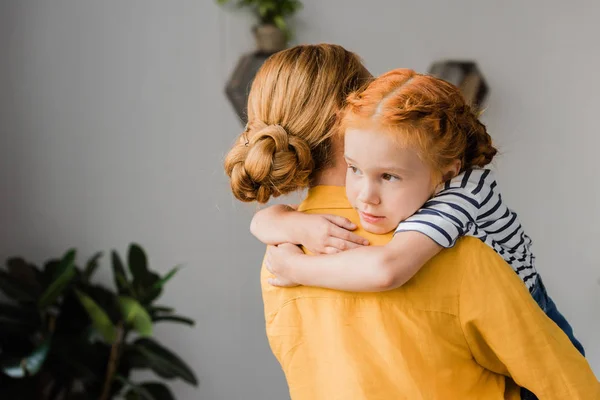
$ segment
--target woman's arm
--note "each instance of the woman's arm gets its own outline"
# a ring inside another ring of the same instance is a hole
[[[294,206],[284,205],[273,205],[257,212],[253,217],[250,228],[251,233],[262,242],[268,245],[278,245],[284,243],[301,244],[314,253],[332,254],[341,251],[369,244],[368,240],[350,231],[357,228],[355,224],[345,218],[333,215],[309,214],[298,212]]]
[[[443,248],[424,234],[417,232],[398,232],[389,243],[384,246],[372,246],[359,248],[332,255],[307,256],[295,246],[285,245],[269,248],[266,259],[266,266],[274,275],[289,283],[279,285],[277,280],[273,280],[272,284],[279,286],[291,286],[289,282],[309,286],[328,288],[338,290],[362,292],[376,292],[390,290],[401,286],[417,273],[420,268]]]

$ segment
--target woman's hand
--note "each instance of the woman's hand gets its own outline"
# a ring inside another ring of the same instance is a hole
[[[300,285],[291,279],[291,272],[294,256],[304,255],[301,249],[295,245],[286,243],[278,246],[269,246],[265,260],[265,267],[276,277],[268,279],[268,283],[273,286],[282,287],[294,287]]]
[[[350,231],[357,229],[357,226],[349,220],[343,217],[339,216],[323,214],[308,214],[298,213],[297,225],[302,232],[300,243],[311,252],[317,254],[334,254],[343,251],[367,245],[369,244],[368,240]]]

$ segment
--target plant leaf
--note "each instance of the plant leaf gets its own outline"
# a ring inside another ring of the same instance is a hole
[[[83,273],[82,278],[84,282],[88,282],[99,265],[99,261],[103,254],[102,252],[97,252],[89,259],[86,265],[86,267]]]
[[[128,253],[128,263],[129,269],[134,279],[140,281],[145,281],[146,277],[148,273],[147,260],[146,254],[140,246],[134,243],[130,245]]]
[[[61,263],[61,259],[51,259],[46,262],[43,269],[42,274],[42,282],[43,286],[48,287],[54,279],[55,275],[59,268]]]
[[[132,283],[132,287],[134,295],[138,300],[144,304],[148,304],[161,295],[161,288],[152,288],[160,279],[159,275],[149,270],[146,255],[143,249],[138,245],[134,243],[130,245],[128,252],[128,263],[129,269],[133,277]]]
[[[123,384],[125,388],[130,388],[125,395],[125,400],[155,400],[151,393],[144,388],[139,385],[132,382],[128,379],[120,375],[116,375],[115,379]]]
[[[123,363],[128,365],[133,369],[152,369],[151,361],[147,358],[133,345],[126,344],[124,349],[121,359]]]
[[[41,327],[41,322],[40,315],[35,307],[31,306],[19,306],[8,304],[0,303],[0,326],[10,323],[16,326],[20,326],[23,328],[28,328],[33,329]]]
[[[131,386],[129,390],[126,393],[124,399],[127,400],[154,400],[151,394],[144,390],[136,386]]]
[[[160,315],[153,318],[152,317],[152,321],[156,322],[165,321],[175,322],[190,325],[188,326],[193,326],[195,325],[195,321],[189,318],[175,315]]]
[[[170,390],[167,386],[162,383],[158,382],[144,382],[144,383],[137,385],[130,383],[131,389],[127,392],[126,396],[126,400],[148,399],[151,400],[175,400],[175,398]]]
[[[112,250],[111,255],[112,265],[114,278],[116,287],[119,294],[133,294],[132,289],[122,262],[117,252]]]
[[[3,318],[18,319],[22,316],[23,313],[23,309],[22,308],[15,305],[10,304],[0,303],[0,318],[5,317]]]
[[[177,266],[173,268],[163,277],[152,286],[152,290],[154,290],[161,289],[164,285],[166,283],[183,267],[178,265],[179,266]]]
[[[26,359],[25,365],[29,375],[35,375],[41,368],[48,354],[50,347],[51,342],[51,338],[49,337]]]
[[[263,3],[258,6],[258,9],[260,17],[265,18],[272,7],[272,5]]]
[[[174,308],[162,306],[150,306],[148,309],[151,315],[154,315],[158,313],[171,313],[175,311]]]
[[[169,350],[162,346],[158,343],[151,339],[146,338],[142,338],[134,341],[134,347],[146,360],[151,369],[160,376],[166,378],[180,377],[185,381],[195,386],[199,383],[193,372],[187,364]]]
[[[152,319],[143,306],[136,300],[130,297],[120,296],[119,301],[121,312],[125,321],[137,331],[142,336],[152,336],[153,327],[152,326]]]
[[[273,19],[274,24],[280,29],[289,37],[289,33],[288,30],[287,25],[284,19],[281,15],[276,15]]]
[[[116,339],[116,328],[104,310],[90,297],[78,290],[75,290],[76,294],[89,316],[95,329],[101,333],[105,341],[112,344]]]
[[[75,263],[74,262],[76,257],[76,250],[74,249],[69,249],[63,256],[59,261],[60,263],[57,270],[54,271],[54,275],[53,278],[56,279],[63,274],[63,273],[70,265]]]
[[[122,315],[118,300],[118,294],[100,285],[91,285],[82,285],[77,288],[95,301],[106,313],[110,319],[114,323],[120,320]]]
[[[70,249],[61,260],[53,281],[40,298],[38,302],[39,309],[43,309],[54,303],[76,274],[76,267],[74,263],[75,260],[76,250]]]
[[[160,296],[162,292],[162,287],[155,288],[154,285],[161,280],[161,277],[157,274],[153,272],[149,272],[146,276],[145,281],[141,281],[137,280],[133,282],[139,300],[145,305],[149,305]]]
[[[36,297],[34,291],[33,293],[30,287],[18,281],[3,271],[0,271],[0,291],[4,292],[7,296],[14,300],[21,302],[32,302],[36,301]]]
[[[2,363],[2,371],[7,375],[13,378],[22,378],[34,375],[40,370],[49,352],[51,340],[50,337],[45,340],[26,357],[21,359],[16,359]]]
[[[27,263],[23,258],[14,257],[7,260],[6,265],[8,272],[8,274],[16,280],[33,289],[37,297],[41,292],[40,278],[41,272],[35,265]]]
[[[169,388],[165,384],[158,382],[143,382],[140,386],[144,388],[153,395],[154,400],[176,400]]]

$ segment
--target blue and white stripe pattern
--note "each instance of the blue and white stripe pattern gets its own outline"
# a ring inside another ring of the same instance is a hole
[[[445,183],[443,188],[419,210],[415,214],[399,224],[395,232],[410,231],[417,231],[426,235],[443,247],[448,248],[453,246],[458,238],[465,235],[476,237],[491,247],[507,261],[531,291],[536,281],[535,257],[531,251],[532,241],[525,233],[516,213],[512,211],[504,204],[492,171],[488,169],[474,169],[465,171],[453,179]]]

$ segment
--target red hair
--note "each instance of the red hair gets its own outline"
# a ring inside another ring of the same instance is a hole
[[[365,90],[351,94],[348,99],[343,124],[344,129],[367,129],[380,130],[392,134],[404,145],[416,147],[422,159],[429,164],[438,173],[457,159],[461,161],[461,171],[475,167],[482,167],[490,163],[497,152],[485,127],[465,100],[457,87],[443,80],[407,69],[396,69],[382,75],[369,84]]]

